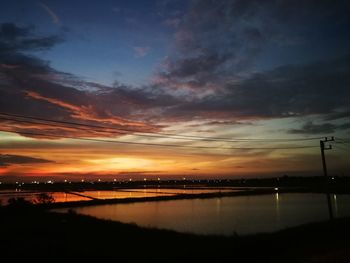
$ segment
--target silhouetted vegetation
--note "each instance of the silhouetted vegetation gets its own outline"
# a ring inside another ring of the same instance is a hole
[[[16,197],[18,198],[12,198],[8,199],[8,203],[7,207],[12,208],[16,208],[21,209],[30,207],[32,204],[33,203],[21,197]]]
[[[47,193],[41,193],[36,196],[36,197],[33,201],[34,204],[50,204],[54,203],[55,199],[54,198],[51,194]]]
[[[2,207],[1,211],[5,214],[7,213],[14,214],[25,214],[32,211],[37,209],[33,204],[31,201],[25,200],[25,199],[21,197],[16,197],[18,198],[12,198],[8,199],[7,205]]]
[[[349,248],[350,244],[350,219],[338,219],[333,222],[316,223],[288,229],[271,234],[262,234],[244,237],[234,236],[230,237],[204,236],[177,233],[172,231],[141,228],[135,225],[95,219],[91,217],[78,215],[74,213],[60,214],[45,212],[41,210],[33,210],[32,212],[24,215],[8,212],[1,212],[0,223],[2,227],[0,237],[2,257],[15,256],[17,260],[21,258],[26,259],[64,260],[78,258],[82,260],[111,260],[117,262],[272,262],[350,262]]]

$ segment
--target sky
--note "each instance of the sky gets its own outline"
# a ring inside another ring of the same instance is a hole
[[[57,180],[112,180],[171,178],[243,178],[254,177],[322,175],[319,142],[324,136],[334,136],[333,149],[326,152],[329,173],[333,175],[350,175],[350,27],[350,2],[338,0],[284,0],[187,0],[123,1],[3,0],[0,15],[0,181],[43,179],[50,178]]]

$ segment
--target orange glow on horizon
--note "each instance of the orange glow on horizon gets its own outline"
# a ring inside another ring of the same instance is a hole
[[[0,176],[33,176],[44,177],[51,176],[84,179],[103,177],[130,177],[130,176],[142,178],[144,174],[152,178],[178,176],[184,175],[194,178],[209,177],[213,178],[278,173],[282,175],[291,171],[313,171],[319,163],[318,149],[302,150],[295,150],[286,152],[261,150],[257,151],[231,151],[219,150],[213,151],[186,149],[177,149],[171,148],[108,144],[76,141],[71,139],[53,140],[27,138],[7,133],[4,138],[9,141],[8,146],[3,145],[1,154],[31,158],[34,158],[34,162],[4,164],[0,165]],[[339,162],[344,160],[334,158],[334,163]]]

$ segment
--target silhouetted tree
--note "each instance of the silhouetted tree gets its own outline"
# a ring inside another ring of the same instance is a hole
[[[36,198],[32,201],[36,204],[50,204],[54,202],[55,201],[54,197],[50,194],[46,193],[40,193],[40,194],[36,196]]]

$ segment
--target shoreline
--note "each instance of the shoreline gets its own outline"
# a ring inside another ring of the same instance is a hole
[[[309,191],[311,189],[304,189],[300,188],[292,189],[259,189],[246,190],[231,192],[200,193],[196,194],[178,194],[161,196],[145,197],[122,198],[104,199],[98,199],[82,201],[63,202],[59,202],[50,204],[39,204],[44,208],[71,208],[83,206],[107,205],[110,204],[122,204],[140,202],[147,202],[166,201],[188,199],[200,199],[219,198],[228,197],[243,196],[266,195],[272,194],[297,193],[324,194],[350,194],[350,192],[337,191],[329,192],[330,193],[320,190]]]

